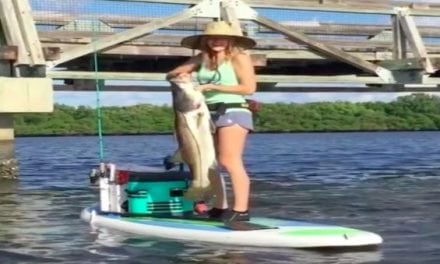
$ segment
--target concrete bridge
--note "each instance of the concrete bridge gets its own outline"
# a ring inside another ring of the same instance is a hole
[[[221,19],[231,22],[239,34],[245,34],[256,39],[258,45],[250,51],[258,76],[258,91],[299,92],[375,92],[440,91],[440,4],[424,3],[420,1],[366,0],[189,0],[109,0],[105,1],[83,0],[62,1],[44,0],[1,0],[0,8],[0,141],[14,140],[13,114],[28,112],[51,112],[53,108],[53,91],[95,91],[98,79],[103,91],[167,91],[166,84],[151,84],[151,81],[163,81],[165,73],[195,53],[179,46],[181,37],[201,31],[208,20]],[[111,80],[144,81],[139,85],[114,85]]]

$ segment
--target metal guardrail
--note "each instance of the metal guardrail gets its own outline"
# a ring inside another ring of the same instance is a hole
[[[377,14],[392,15],[397,14],[396,7],[407,7],[411,8],[411,15],[418,16],[440,16],[440,5],[436,4],[419,2],[415,3],[411,1],[370,0],[269,0],[244,0],[249,6],[259,8],[287,9],[296,10],[318,11],[329,12],[359,13],[368,14]],[[199,3],[200,0],[124,0],[122,1],[130,2],[160,3],[165,4],[178,4],[193,5]],[[109,0],[112,1],[120,1],[122,0]]]
[[[178,58],[190,56],[192,52],[181,48],[179,44],[183,35],[177,33],[191,34],[203,28],[206,22],[217,16],[213,8],[229,8],[240,20],[244,34],[255,34],[258,44],[251,52],[256,63],[260,66],[268,67],[278,63],[291,66],[300,61],[304,63],[321,60],[330,65],[335,61],[346,63],[365,72],[369,77],[348,75],[342,71],[340,76],[327,77],[318,75],[292,75],[288,77],[277,75],[261,75],[260,82],[274,83],[283,82],[287,79],[292,82],[301,77],[300,81],[311,82],[323,81],[332,83],[345,82],[386,84],[386,83],[421,82],[431,85],[437,81],[435,78],[420,78],[420,72],[432,73],[439,66],[440,50],[440,28],[436,24],[419,27],[412,16],[435,16],[440,18],[440,6],[426,3],[411,3],[407,1],[365,0],[275,0],[271,1],[255,0],[166,0],[105,0],[101,2],[140,3],[165,6],[180,5],[181,11],[167,17],[149,18],[140,16],[120,15],[113,13],[97,13],[78,12],[68,13],[58,10],[54,12],[50,10],[33,10],[32,15],[39,30],[38,35],[43,48],[43,53],[50,67],[63,66],[68,71],[52,72],[60,79],[70,79],[74,70],[87,70],[87,57],[98,51],[104,64],[121,63],[120,56],[135,56],[153,62],[155,58]],[[342,12],[369,15],[386,14],[393,20],[389,25],[381,24],[346,24],[315,21],[309,24],[305,23],[286,22],[271,20],[259,13],[264,8],[291,10],[334,12]],[[107,78],[119,79],[138,74],[132,71],[132,73],[113,72],[104,74]],[[153,71],[142,76],[146,80],[152,80],[157,77]],[[423,38],[439,39],[426,45]],[[419,72],[413,79],[402,75],[414,75],[414,72]],[[68,5],[68,1],[64,1],[63,5]],[[52,30],[43,28],[52,26]],[[398,75],[393,74],[397,69]]]

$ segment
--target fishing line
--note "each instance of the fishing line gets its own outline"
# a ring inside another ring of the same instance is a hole
[[[99,152],[99,159],[101,164],[104,160],[104,148],[103,131],[103,127],[101,103],[101,95],[100,97],[101,89],[101,80],[98,79],[98,70],[99,72],[98,59],[97,48],[96,46],[98,41],[97,39],[96,28],[95,30],[96,25],[92,24],[93,35],[92,39],[93,51],[94,49],[93,56],[93,61],[95,84],[96,105],[97,125]]]

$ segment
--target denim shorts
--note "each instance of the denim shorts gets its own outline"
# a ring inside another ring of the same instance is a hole
[[[226,113],[219,115],[215,113],[211,114],[211,118],[217,128],[225,127],[230,126],[237,124],[246,129],[250,131],[254,131],[253,118],[252,113],[249,111],[243,111],[242,109],[238,110],[235,110],[231,108],[226,111]]]

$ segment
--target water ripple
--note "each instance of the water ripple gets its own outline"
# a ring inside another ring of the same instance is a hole
[[[97,201],[97,190],[88,186],[88,172],[99,163],[96,137],[18,138],[16,144],[16,151],[20,166],[20,180],[16,182],[7,181],[0,184],[0,204],[3,212],[0,216],[0,263],[156,263],[210,263],[214,264],[251,263],[439,263],[440,237],[440,200],[440,132],[412,133],[254,134],[250,136],[245,156],[245,163],[253,180],[251,202],[253,214],[290,219],[296,219],[355,227],[377,232],[384,237],[385,243],[379,250],[364,252],[332,252],[236,247],[220,245],[180,242],[135,236],[104,229],[95,230],[78,218],[82,209]],[[105,138],[105,159],[117,163],[160,166],[163,157],[174,151],[176,144],[172,136],[117,136]]]

